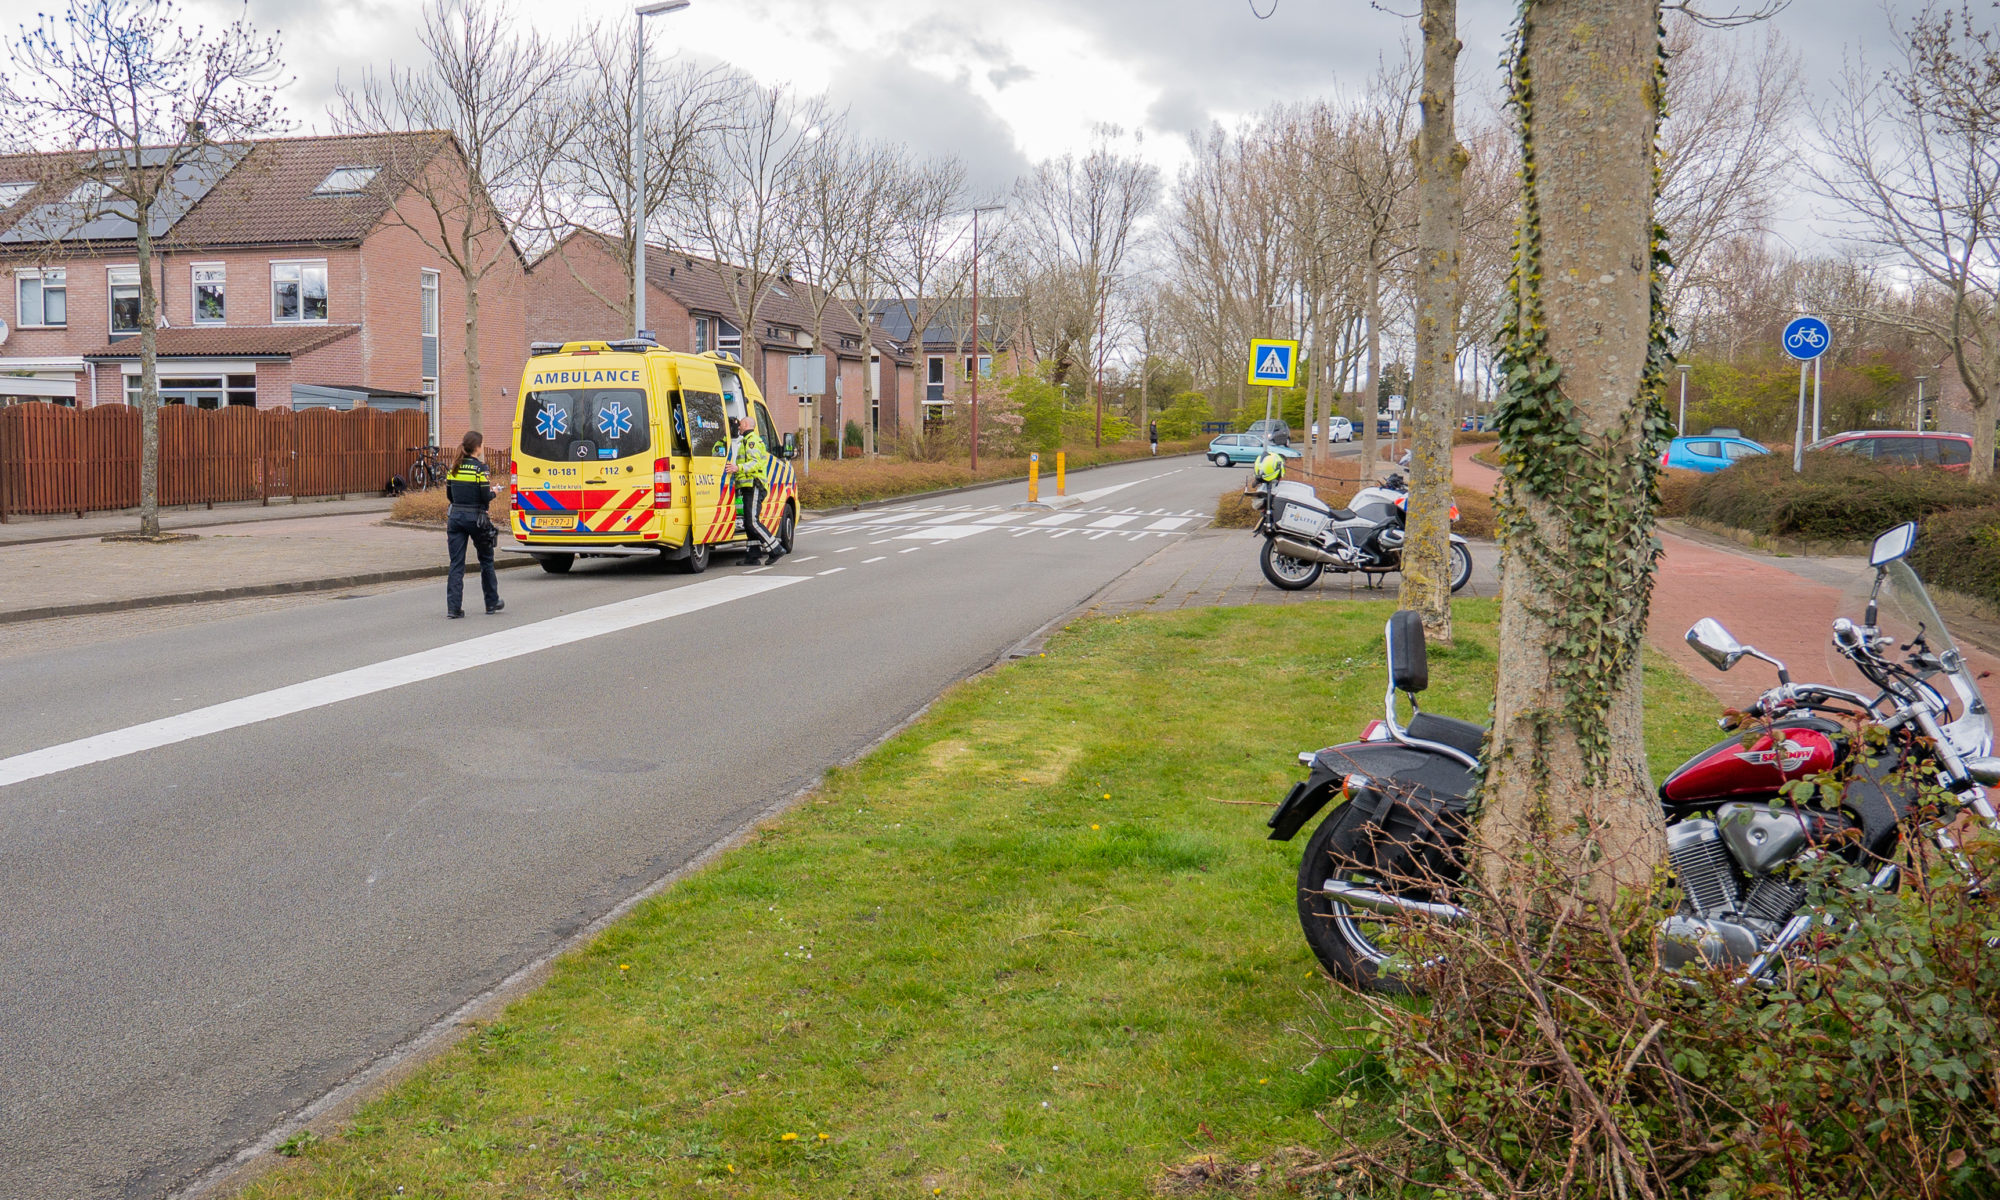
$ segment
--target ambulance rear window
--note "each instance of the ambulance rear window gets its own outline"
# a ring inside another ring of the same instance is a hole
[[[521,422],[521,450],[527,456],[545,460],[566,461],[614,460],[647,454],[651,448],[650,418],[645,390],[636,388],[581,388],[531,391],[524,400]]]

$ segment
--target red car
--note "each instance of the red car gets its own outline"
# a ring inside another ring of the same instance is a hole
[[[1807,446],[1808,451],[1837,450],[1857,455],[1883,465],[1902,466],[1930,466],[1958,472],[1967,471],[1970,462],[1973,440],[1969,435],[1949,433],[1884,430],[1871,431],[1851,431],[1824,438]]]

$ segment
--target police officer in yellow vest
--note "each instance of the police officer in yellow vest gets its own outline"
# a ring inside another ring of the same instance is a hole
[[[754,417],[747,415],[736,421],[738,436],[733,449],[735,483],[742,506],[742,528],[749,545],[744,561],[745,566],[760,565],[768,559],[774,561],[779,555],[780,545],[761,524],[761,510],[767,491],[766,485],[771,455],[758,430]]]
[[[490,483],[488,467],[479,455],[484,436],[476,430],[464,434],[455,465],[445,481],[449,509],[446,528],[450,563],[447,582],[447,617],[463,618],[462,601],[466,543],[472,541],[479,560],[486,613],[499,613],[505,606],[498,593],[495,560],[497,534],[488,510],[496,494]]]

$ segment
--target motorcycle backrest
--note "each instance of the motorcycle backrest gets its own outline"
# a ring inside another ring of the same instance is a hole
[[[1428,683],[1427,653],[1422,618],[1414,610],[1398,610],[1389,618],[1386,633],[1391,684],[1397,690],[1412,694],[1426,690]]]

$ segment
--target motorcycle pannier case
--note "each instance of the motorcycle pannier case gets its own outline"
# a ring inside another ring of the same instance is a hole
[[[1301,501],[1281,499],[1276,518],[1276,525],[1280,532],[1309,539],[1317,539],[1331,523],[1332,517],[1328,511]]]
[[[1433,889],[1460,878],[1468,824],[1469,798],[1446,795],[1428,788],[1381,780],[1356,790],[1350,802],[1365,821],[1366,837],[1372,862],[1354,865],[1368,868],[1385,881],[1400,880],[1415,888]]]

